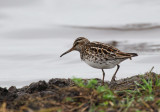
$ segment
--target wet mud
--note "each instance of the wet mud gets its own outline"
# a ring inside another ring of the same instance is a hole
[[[24,112],[37,111],[41,110],[43,112],[43,109],[50,109],[44,111],[59,112],[57,111],[65,112],[88,112],[91,108],[92,103],[96,104],[97,105],[102,102],[97,92],[93,89],[83,88],[78,86],[70,79],[60,79],[56,78],[54,79],[50,79],[48,82],[44,81],[34,82],[27,86],[18,89],[14,86],[12,86],[8,89],[0,87],[0,109],[4,108],[8,111],[22,111]],[[135,83],[135,81],[141,84],[143,83],[141,79],[142,75],[137,75],[132,77],[119,80],[112,84],[111,85],[109,81],[104,83],[109,87],[111,91],[116,91],[133,90],[136,88]],[[143,78],[147,80],[149,79],[153,79],[153,84],[157,77],[160,78],[160,75],[158,75],[154,73],[146,73],[143,77]],[[117,107],[110,104],[110,106],[106,108],[106,112],[118,112],[116,111],[121,109],[117,106]],[[160,87],[156,89],[156,97],[159,101],[160,98]],[[155,107],[158,105],[153,105],[152,110],[156,110],[153,112],[158,112],[158,107]],[[124,97],[125,93],[120,93],[118,97],[120,99]],[[101,86],[101,81],[100,79],[96,79],[99,83],[95,86]],[[73,101],[66,101],[66,98],[72,98],[75,100]],[[144,105],[144,107],[140,105],[135,108],[146,108]],[[85,85],[89,79],[83,79]],[[117,102],[119,102],[118,99]]]

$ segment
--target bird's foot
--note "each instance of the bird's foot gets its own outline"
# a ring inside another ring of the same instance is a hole
[[[103,83],[102,81],[101,86],[104,86],[104,82]]]
[[[110,83],[115,83],[116,82],[115,77],[112,77],[112,79]]]
[[[112,78],[112,79],[109,85],[109,88],[111,88],[117,84],[115,79]]]
[[[116,82],[116,80],[111,80],[110,84],[115,84]]]

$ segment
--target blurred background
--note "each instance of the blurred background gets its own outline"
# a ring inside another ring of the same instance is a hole
[[[81,60],[78,52],[72,52],[62,58],[59,57],[62,53],[70,48],[77,37],[83,36],[87,38],[91,41],[98,41],[111,44],[123,51],[128,52],[135,52],[140,55],[131,60],[127,60],[121,63],[121,68],[118,72],[117,79],[128,77],[139,74],[142,74],[150,70],[153,66],[155,67],[153,71],[159,73],[160,71],[160,0],[85,0],[0,0],[0,87],[8,87],[12,85],[19,87],[26,85],[34,81],[43,80],[47,81],[51,78],[72,78],[72,76],[84,78],[102,78],[101,70],[92,68],[83,62]],[[105,70],[106,74],[105,80],[109,82],[116,68],[113,69]]]

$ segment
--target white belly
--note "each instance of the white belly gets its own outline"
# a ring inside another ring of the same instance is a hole
[[[112,60],[100,63],[92,62],[94,61],[84,60],[84,62],[91,66],[91,67],[99,69],[109,69],[114,67],[118,64],[121,62],[116,62],[116,63],[112,61]]]

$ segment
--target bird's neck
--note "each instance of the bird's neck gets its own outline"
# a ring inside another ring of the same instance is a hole
[[[83,61],[84,54],[85,56],[86,45],[83,46],[81,46],[81,47],[78,51],[80,52],[80,56]]]

